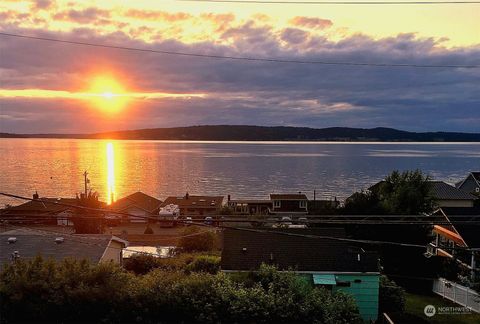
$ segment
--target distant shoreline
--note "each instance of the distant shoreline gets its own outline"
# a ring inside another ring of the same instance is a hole
[[[434,143],[453,142],[460,142],[465,143],[480,142],[480,133],[438,132],[411,132],[387,128],[377,128],[367,129],[357,128],[335,127],[318,129],[301,127],[288,127],[278,126],[274,127],[256,126],[220,125],[208,126],[199,126],[130,130],[89,134],[26,134],[0,133],[0,138],[27,138],[60,139],[141,140],[186,141],[239,142],[336,142],[357,142],[361,143],[380,142],[407,143],[430,142]]]

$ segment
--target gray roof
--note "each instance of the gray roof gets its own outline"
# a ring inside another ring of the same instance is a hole
[[[442,181],[431,181],[430,183],[432,184],[431,189],[432,195],[435,199],[440,200],[473,200],[477,199],[477,197],[469,193],[463,191]]]
[[[352,248],[345,241],[299,236],[297,234],[334,237],[341,238],[345,236],[344,230],[340,228],[316,228],[314,229],[276,229],[274,233],[267,231],[250,231],[231,229],[223,230],[223,246],[221,262],[221,270],[257,270],[262,263],[275,264],[280,270],[293,269],[298,271],[355,272],[378,272],[377,255],[369,252],[361,253],[361,262],[357,261],[359,248]],[[287,234],[281,234],[277,232],[284,232]]]
[[[99,262],[111,240],[116,240],[125,244],[126,242],[111,235],[91,234],[66,234],[36,231],[30,230],[13,230],[0,233],[0,265],[11,262],[11,255],[17,250],[21,259],[31,259],[40,255],[46,258],[52,258],[58,261],[66,258],[87,259],[95,263]],[[11,237],[16,237],[16,243],[9,243],[7,239]],[[58,237],[64,237],[63,243],[56,243],[55,240]]]

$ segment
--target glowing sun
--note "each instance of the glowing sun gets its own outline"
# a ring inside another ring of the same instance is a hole
[[[93,98],[94,103],[95,107],[104,110],[111,112],[118,111],[126,105],[128,95],[125,90],[122,86],[114,77],[108,76],[98,76],[93,79],[89,92]]]

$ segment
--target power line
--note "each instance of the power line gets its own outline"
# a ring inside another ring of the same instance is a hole
[[[189,220],[177,220],[177,222],[204,227],[213,228],[229,229],[242,231],[262,233],[269,233],[281,235],[318,239],[323,239],[355,243],[382,245],[392,245],[405,247],[426,248],[426,245],[386,241],[365,240],[359,239],[353,239],[337,237],[291,233],[278,231],[273,231],[262,229],[256,229],[241,227],[237,227],[221,225],[217,225],[193,222]],[[58,204],[60,203],[38,199],[34,199],[6,193],[0,192],[0,195],[30,201],[36,201],[53,204]],[[85,210],[92,210],[92,211],[108,213],[113,211],[96,208],[66,204],[62,203],[62,205]],[[139,216],[126,213],[121,213],[113,212],[117,214],[123,214],[132,217],[157,220],[159,219],[157,217],[149,216]],[[480,250],[480,247],[471,248],[457,247],[453,247],[452,250],[475,251]],[[213,219],[212,222],[216,222]]]
[[[181,2],[214,3],[228,3],[251,4],[285,4],[308,5],[431,5],[454,4],[480,4],[480,1],[357,1],[290,1],[274,1],[252,0],[251,1],[245,0],[175,0]]]
[[[449,68],[458,69],[456,68],[473,69],[480,68],[480,64],[462,65],[423,64],[403,63],[376,63],[362,62],[340,61],[326,61],[286,59],[278,58],[267,58],[243,56],[216,55],[212,54],[204,54],[189,52],[171,51],[122,46],[104,44],[79,41],[73,41],[48,37],[32,36],[10,33],[0,32],[0,36],[13,37],[25,39],[53,42],[65,44],[86,46],[140,52],[160,54],[180,56],[202,58],[240,61],[261,62],[278,63],[293,64],[345,66],[383,67],[414,68]]]

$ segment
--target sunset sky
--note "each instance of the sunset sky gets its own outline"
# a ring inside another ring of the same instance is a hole
[[[390,127],[415,131],[480,131],[480,68],[431,68],[355,66],[281,63],[192,57],[76,45],[0,35],[0,132],[27,133],[86,133],[112,130],[218,124],[278,125],[320,127],[340,126],[359,127]],[[12,34],[153,50],[213,55],[309,61],[431,65],[480,65],[480,4],[402,5],[331,5],[208,3],[188,1],[4,1],[0,1],[0,32]]]

